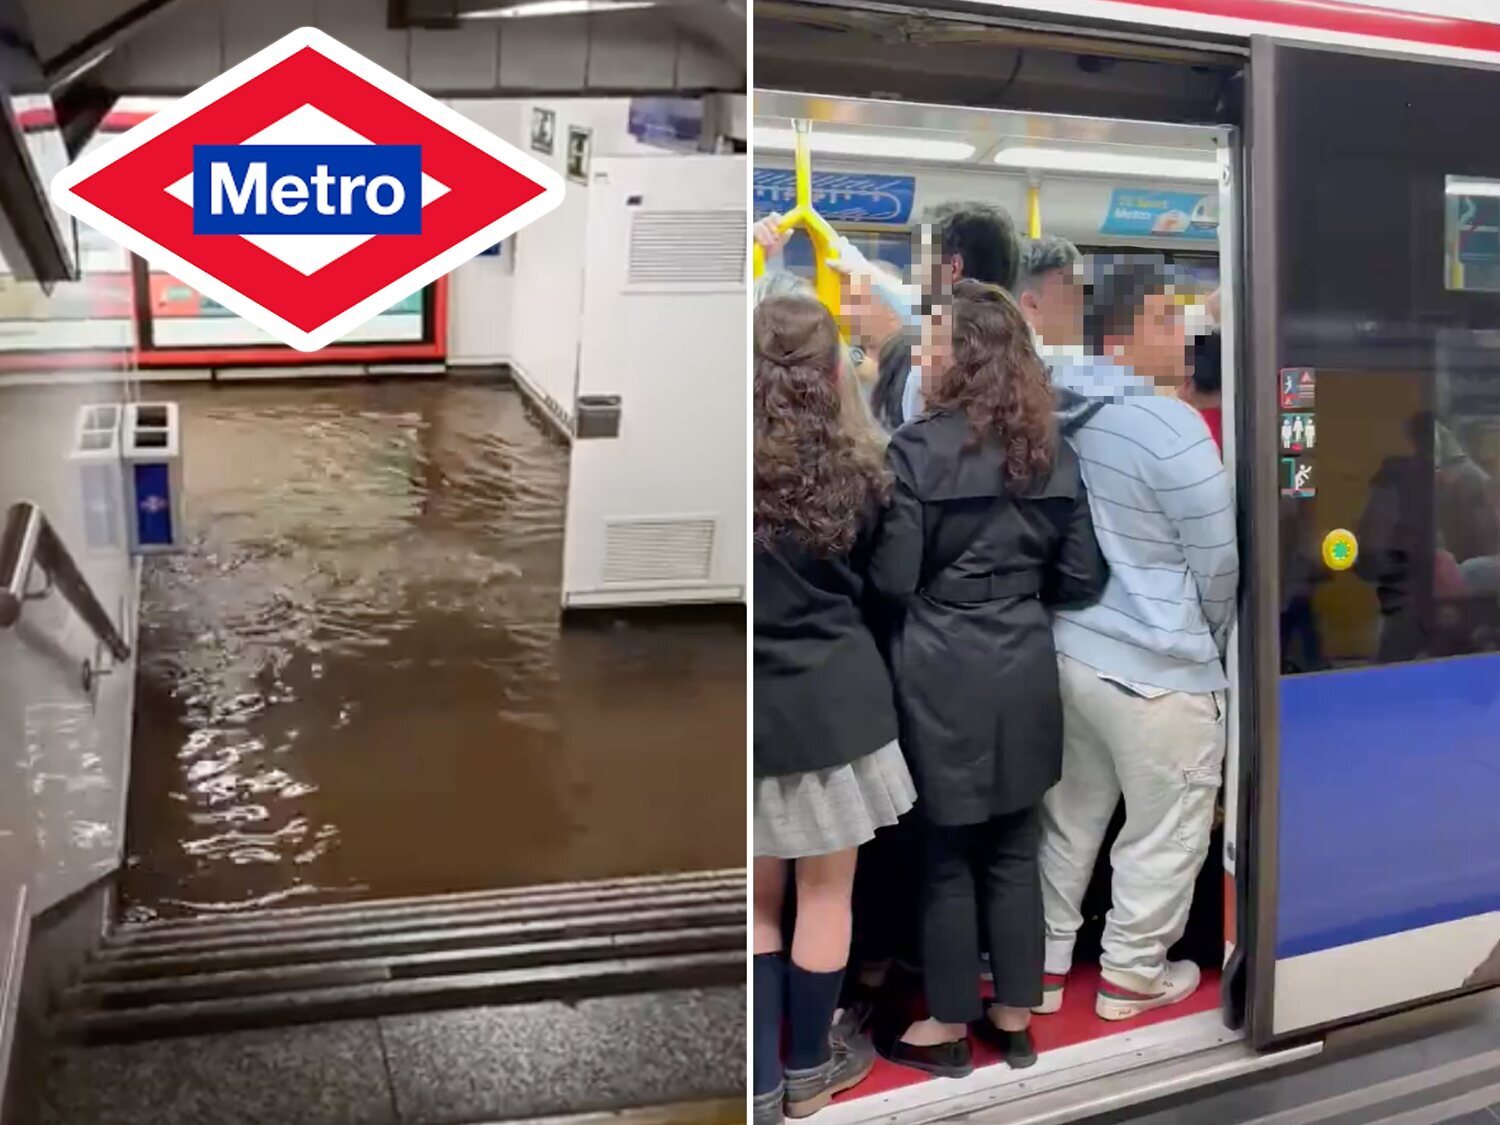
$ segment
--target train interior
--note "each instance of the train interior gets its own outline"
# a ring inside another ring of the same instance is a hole
[[[1227,421],[1235,412],[1235,287],[1240,281],[1236,69],[1233,63],[1182,56],[1143,60],[1116,44],[1073,53],[1006,30],[907,15],[903,22],[818,8],[818,17],[774,4],[757,6],[754,203],[757,214],[789,211],[793,200],[795,121],[809,121],[813,207],[878,265],[911,280],[913,229],[926,212],[942,204],[978,201],[1004,206],[1023,235],[1060,235],[1079,247],[1086,273],[1116,256],[1151,257],[1172,271],[1189,338],[1209,328],[1208,297],[1219,293],[1224,338],[1223,409]],[[1085,923],[1062,1011],[1032,1020],[1041,1060],[1033,1070],[1011,1072],[982,1044],[975,1047],[976,1072],[967,1078],[939,1080],[881,1058],[871,1079],[840,1098],[830,1116],[837,1122],[873,1121],[902,1110],[957,1114],[972,1106],[1010,1105],[1023,1121],[1038,1097],[1075,1089],[1081,1102],[1097,1093],[1099,1079],[1173,1060],[1204,1059],[1239,1040],[1240,1018],[1224,970],[1237,943],[1233,854],[1238,795],[1238,656],[1230,644],[1230,745],[1218,817],[1185,935],[1171,955],[1199,962],[1204,982],[1190,1001],[1118,1025],[1094,1014],[1100,934],[1110,898],[1108,853],[1124,815],[1117,811],[1084,906]],[[794,235],[785,252],[786,267],[813,276],[809,239]],[[919,1000],[875,990],[876,1001],[920,1012]],[[1237,465],[1232,423],[1226,421],[1224,455],[1232,479]],[[871,913],[917,909],[915,904],[878,903]],[[879,340],[855,340],[868,351],[879,351]],[[856,894],[856,948],[862,922]]]
[[[290,1121],[328,1123],[474,1120],[655,1107],[653,1120],[734,1120],[744,1048],[745,409],[744,18],[712,4],[566,20],[474,18],[430,28],[405,4],[348,3],[326,28],[569,180],[564,205],[314,356],[286,349],[182,283],[46,208],[49,174],[305,20],[302,4],[186,5],[91,41],[86,79],[61,37],[70,14],[0,3],[0,566],[0,1114],[6,1125],[78,1122]],[[505,1041],[537,1045],[531,1069],[490,1065]],[[694,366],[661,364],[660,337],[670,330]]]

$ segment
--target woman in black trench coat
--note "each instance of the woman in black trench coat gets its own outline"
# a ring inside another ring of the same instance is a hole
[[[956,285],[953,304],[925,327],[924,353],[942,374],[928,396],[927,412],[895,433],[887,454],[896,489],[878,535],[869,575],[879,590],[905,607],[890,653],[904,748],[911,761],[926,831],[922,937],[928,1018],[885,1047],[893,1060],[938,1074],[961,1075],[972,1070],[966,1024],[995,1039],[1013,1067],[1036,1060],[1028,1029],[1031,1009],[1042,1000],[1043,924],[1038,867],[1039,801],[1061,774],[1062,718],[1049,608],[1086,605],[1100,597],[1107,577],[1075,454],[1058,438],[1048,377],[1017,305],[998,289],[967,280]],[[989,942],[996,1001],[985,1011],[978,989],[980,910]]]

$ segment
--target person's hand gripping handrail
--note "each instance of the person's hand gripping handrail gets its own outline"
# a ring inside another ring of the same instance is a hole
[[[797,119],[793,122],[795,134],[795,202],[792,209],[780,216],[778,227],[783,232],[800,229],[806,232],[813,245],[815,268],[814,288],[818,299],[838,321],[842,322],[842,285],[840,275],[829,262],[839,256],[840,237],[831,226],[812,206],[812,184],[810,146],[811,121]],[[757,241],[752,245],[754,279],[761,277],[765,269],[765,248]]]

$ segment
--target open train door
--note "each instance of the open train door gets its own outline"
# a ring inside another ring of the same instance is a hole
[[[1249,847],[1255,879],[1249,903],[1251,1038],[1260,1046],[1500,982],[1500,147],[1477,140],[1500,136],[1500,72],[1465,64],[1306,48],[1258,40],[1252,46],[1249,134],[1250,378],[1239,408],[1250,519],[1243,543],[1252,584],[1245,656],[1255,675],[1245,742],[1258,750],[1249,774]]]

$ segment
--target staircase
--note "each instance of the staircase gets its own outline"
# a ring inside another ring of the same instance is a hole
[[[719,1099],[738,1105],[744,1091],[745,872],[727,871],[570,884],[120,926],[110,933],[57,1006],[37,1125],[239,1125],[458,1125]]]

